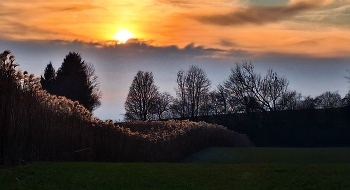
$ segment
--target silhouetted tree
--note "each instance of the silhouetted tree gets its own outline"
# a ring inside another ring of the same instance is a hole
[[[236,64],[235,68],[231,70],[231,74],[228,80],[223,83],[229,95],[234,97],[238,108],[240,105],[249,106],[251,111],[251,106],[257,106],[253,109],[259,110],[270,111],[274,111],[278,110],[278,103],[286,92],[288,88],[288,81],[284,78],[278,76],[276,72],[271,69],[268,70],[267,74],[263,79],[259,74],[255,74],[253,65],[250,63],[244,62],[241,64]],[[256,103],[251,103],[254,101]]]
[[[58,70],[56,76],[56,83],[54,91],[53,89],[54,94],[67,97],[67,98],[72,100],[77,101],[90,111],[94,110],[101,104],[99,99],[100,99],[99,85],[97,81],[97,77],[94,73],[95,71],[92,64],[86,64],[82,59],[79,53],[70,52],[65,58],[61,66]],[[48,80],[52,73],[48,73]],[[46,80],[46,76],[44,75]]]
[[[289,91],[285,93],[284,93],[278,103],[278,109],[281,110],[296,110],[300,109],[301,105],[301,100],[302,96],[301,93],[299,93],[295,91]]]
[[[214,90],[211,94],[213,101],[214,105],[213,105],[215,112],[216,115],[220,114],[224,114],[228,113],[228,107],[229,109],[228,102],[228,96],[227,92],[226,92],[224,87],[221,84],[217,86],[216,90]]]
[[[160,120],[161,119],[171,118],[172,114],[170,112],[171,106],[174,98],[172,97],[170,93],[166,92],[162,93],[158,93],[155,98],[155,102],[154,100],[153,103],[151,110],[156,116],[155,120],[156,119]]]
[[[316,104],[316,108],[323,109],[334,108],[338,108],[342,106],[342,101],[341,97],[337,91],[336,92],[332,92],[328,91],[320,95],[315,98]]]
[[[44,89],[48,92],[52,94],[55,94],[54,89],[55,91],[56,76],[56,72],[54,68],[53,67],[52,63],[50,62],[46,67],[44,71],[44,76],[45,77],[41,76],[41,82],[40,80],[43,89]]]
[[[348,91],[348,92],[344,97],[342,100],[342,106],[345,107],[349,107],[350,105],[350,91]]]
[[[177,95],[179,112],[182,117],[194,117],[199,115],[199,110],[203,101],[204,96],[209,92],[210,82],[206,74],[203,70],[196,66],[191,66],[187,72],[185,72],[182,70],[178,72],[177,77],[178,88],[176,89]]]
[[[250,113],[260,111],[264,111],[263,107],[262,106],[254,97],[248,96],[247,98],[247,96],[243,98],[244,105],[245,107],[245,111],[246,113]]]
[[[199,115],[205,115],[203,116],[213,115],[217,115],[218,113],[216,106],[217,104],[216,95],[215,91],[212,91],[204,95],[202,99],[202,103],[199,110]]]
[[[157,97],[159,93],[158,88],[154,83],[153,72],[148,72],[139,71],[134,78],[130,87],[125,104],[125,111],[126,109],[125,118],[127,120],[141,120],[145,121],[152,117],[154,107]]]
[[[310,96],[306,96],[300,103],[300,105],[299,109],[304,110],[309,110],[316,109],[316,100]]]

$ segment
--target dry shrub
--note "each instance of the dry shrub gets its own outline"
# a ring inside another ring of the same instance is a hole
[[[198,123],[186,121],[146,122],[124,123],[120,126],[110,121],[101,121],[81,105],[66,98],[49,94],[41,88],[40,79],[16,69],[18,65],[14,63],[14,58],[9,51],[4,51],[0,56],[1,61],[0,66],[0,165],[12,165],[20,163],[24,160],[29,161],[115,161],[145,161],[149,162],[160,161],[177,161],[202,148],[210,146],[251,146],[250,141],[244,136],[228,130],[221,126],[208,124],[203,122]]]

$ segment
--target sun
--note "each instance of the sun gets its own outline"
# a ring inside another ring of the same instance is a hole
[[[117,39],[118,43],[124,43],[129,40],[129,39],[134,38],[134,34],[133,34],[129,31],[125,29],[122,29],[120,30],[113,36],[116,41]]]

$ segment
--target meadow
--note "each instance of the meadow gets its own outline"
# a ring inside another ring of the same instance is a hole
[[[293,148],[208,148],[190,156],[180,163],[117,163],[69,162],[46,162],[32,163],[10,168],[0,168],[0,189],[350,189],[350,148],[319,148],[315,149]]]
[[[350,184],[348,180],[350,176],[350,148],[303,149],[277,148],[231,148],[235,147],[252,147],[253,145],[247,136],[237,133],[219,125],[202,122],[180,121],[172,120],[168,121],[136,122],[115,123],[109,120],[105,121],[100,120],[78,103],[60,96],[51,95],[41,88],[40,79],[16,69],[17,65],[9,51],[2,53],[0,69],[0,189],[350,189]],[[218,146],[227,148],[205,148]]]

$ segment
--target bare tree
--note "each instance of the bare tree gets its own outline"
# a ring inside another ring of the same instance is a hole
[[[345,107],[349,107],[350,105],[350,91],[348,91],[348,92],[344,97],[342,100],[342,106]]]
[[[307,97],[303,97],[305,98],[301,101],[299,109],[304,110],[309,110],[316,109],[316,100],[310,96],[305,96]]]
[[[161,120],[159,119],[164,119],[172,117],[171,116],[170,110],[174,98],[173,97],[170,93],[166,92],[162,93],[156,95],[154,103],[153,101],[152,111],[156,116],[155,120],[156,119]]]
[[[281,110],[297,110],[301,108],[302,97],[301,93],[299,93],[295,91],[289,91],[285,93],[284,93],[280,99],[278,103],[278,109]]]
[[[225,90],[224,86],[220,84],[221,85],[218,85],[216,90],[214,91],[215,105],[216,114],[226,114],[228,111],[228,95]]]
[[[199,110],[203,101],[204,96],[209,92],[210,82],[205,72],[201,69],[196,66],[191,66],[187,72],[182,71],[182,70],[178,72],[177,78],[178,88],[176,89],[179,106],[180,110],[179,110],[181,117],[194,117],[199,115]]]
[[[126,120],[141,120],[146,121],[151,116],[154,103],[158,94],[158,87],[154,84],[154,80],[152,72],[148,72],[138,71],[137,75],[135,76],[129,89],[129,92],[125,104],[125,108],[126,112],[125,117]]]
[[[259,74],[255,74],[253,65],[250,63],[244,62],[241,64],[236,64],[235,68],[231,70],[231,74],[228,80],[224,82],[224,85],[230,95],[235,97],[237,102],[237,106],[243,105],[251,110],[276,111],[278,108],[278,103],[281,99],[283,95],[287,92],[288,86],[288,82],[285,78],[277,76],[279,75],[271,69],[268,70],[267,74],[263,79]]]
[[[342,101],[341,97],[337,91],[336,92],[332,92],[328,91],[320,95],[315,98],[316,102],[316,108],[323,109],[334,108],[338,108],[342,106]]]
[[[186,87],[186,79],[185,72],[182,70],[177,73],[177,82],[178,86],[176,90],[177,98],[175,102],[174,101],[175,105],[173,106],[174,112],[175,112],[181,116],[179,117],[188,117],[189,115],[189,104],[187,96]]]
[[[212,115],[216,115],[218,114],[217,107],[216,93],[215,91],[211,91],[203,96],[202,101],[202,105],[201,103],[200,108],[199,115],[203,115],[205,116]]]

